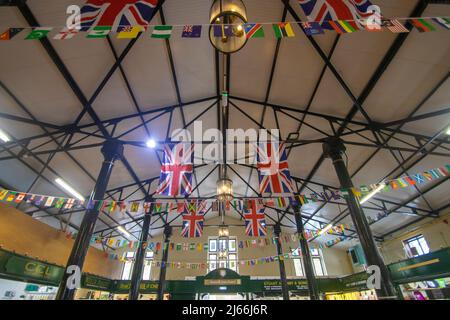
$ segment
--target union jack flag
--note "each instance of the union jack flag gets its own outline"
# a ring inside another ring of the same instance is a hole
[[[250,200],[245,207],[243,217],[244,215],[246,231],[246,235],[255,237],[267,235],[267,231],[266,227],[264,211],[264,206],[258,205],[255,200]]]
[[[191,238],[201,237],[203,233],[203,228],[205,211],[205,202],[189,202],[191,203],[186,203],[186,207],[185,214],[183,214],[183,228],[181,233],[182,237]]]
[[[257,164],[260,186],[260,191],[263,195],[268,193],[274,195],[288,193],[293,193],[293,189],[284,143],[274,142],[260,142],[257,148]]]
[[[178,143],[176,144],[166,144],[164,147],[164,158],[162,163],[159,184],[157,191],[158,194],[175,197],[176,196],[184,196],[188,195],[192,192],[192,188],[193,158],[194,156],[192,143]]]
[[[310,22],[319,22],[323,28],[333,30],[332,26],[326,21],[353,20],[348,22],[356,29],[363,27],[358,19],[366,19],[374,13],[368,9],[373,4],[368,0],[298,0],[305,14]]]
[[[144,26],[148,26],[158,3],[158,0],[88,0],[85,5],[81,9],[81,30],[86,31],[96,26],[111,26],[113,30],[118,30],[118,26],[135,26],[139,25]]]

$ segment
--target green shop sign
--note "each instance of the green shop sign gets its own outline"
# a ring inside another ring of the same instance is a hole
[[[158,289],[158,282],[156,281],[142,281],[140,285],[139,293],[156,293]],[[129,293],[131,286],[131,281],[114,281],[113,290],[116,293],[120,294],[124,294]]]
[[[112,281],[108,279],[86,274],[83,274],[82,279],[82,287],[88,289],[98,290],[105,291],[111,291],[112,287]]]
[[[62,277],[63,273],[63,269],[60,267],[41,262],[27,258],[19,256],[11,256],[7,261],[5,267],[5,273],[21,277],[34,279],[40,281],[58,285]]]
[[[429,280],[440,278],[444,278],[450,276],[450,247],[448,247],[431,253],[391,264],[388,267],[394,282],[399,283],[404,283]]]

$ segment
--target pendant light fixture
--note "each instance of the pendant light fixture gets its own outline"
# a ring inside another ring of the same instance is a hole
[[[209,37],[212,45],[221,52],[227,54],[236,52],[245,46],[247,39],[244,24],[248,22],[246,8],[242,0],[214,0],[210,12],[210,24]]]

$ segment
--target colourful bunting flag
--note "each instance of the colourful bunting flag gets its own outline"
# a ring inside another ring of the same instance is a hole
[[[132,39],[137,38],[139,34],[145,31],[145,28],[142,26],[126,26],[122,27],[119,27],[117,38],[120,39]]]
[[[71,39],[80,32],[79,31],[79,30],[73,28],[71,29],[65,27],[57,34],[53,37],[53,39],[58,40],[64,40]]]
[[[450,30],[450,18],[441,17],[433,18],[433,20],[439,25],[448,30]]]
[[[109,34],[111,31],[111,27],[109,26],[96,26],[88,33],[87,38],[106,38]]]
[[[172,34],[173,26],[163,25],[159,25],[154,27],[151,37],[153,38],[164,39],[168,39],[170,38]]]
[[[182,37],[185,38],[200,38],[201,36],[202,26],[200,25],[185,25],[182,32]]]
[[[307,36],[312,36],[316,35],[323,34],[325,33],[323,28],[321,27],[320,23],[316,22],[302,22],[301,24]]]
[[[416,27],[418,31],[422,33],[425,32],[429,32],[434,31],[437,29],[429,23],[424,19],[410,19],[411,23]]]
[[[393,33],[408,33],[409,31],[401,22],[395,19],[391,20],[384,20],[382,21],[382,25],[383,27],[388,29],[389,30]]]
[[[1,34],[0,35],[0,42],[1,40],[6,41],[11,40],[11,39],[23,30],[25,29],[23,28],[9,28]]]
[[[276,38],[279,39],[286,37],[293,37],[296,35],[295,34],[290,23],[276,23],[278,24],[273,24],[273,28],[275,35]]]
[[[54,28],[50,27],[37,27],[39,28],[34,28],[31,32],[25,39],[26,40],[38,40],[43,38],[47,36],[47,34]]]
[[[248,23],[250,24],[245,24],[244,27],[246,33],[246,37],[247,39],[254,38],[261,38],[265,37],[264,29],[263,28],[262,24],[254,23]]]

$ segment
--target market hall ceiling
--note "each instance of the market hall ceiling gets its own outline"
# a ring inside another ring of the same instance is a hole
[[[169,40],[151,39],[148,31],[135,40],[121,40],[111,36],[106,39],[89,39],[78,37],[65,41],[28,41],[16,40],[0,42],[0,127],[11,135],[15,142],[0,149],[0,181],[3,187],[37,194],[66,195],[54,182],[55,177],[62,177],[86,196],[90,194],[103,160],[100,149],[105,137],[120,137],[124,141],[146,141],[149,136],[160,142],[173,130],[197,120],[202,120],[204,129],[218,127],[218,100],[221,89],[222,57],[214,51],[207,36],[187,40],[173,35]],[[283,140],[292,132],[299,131],[299,140],[321,139],[340,130],[346,143],[348,167],[355,185],[378,182],[387,176],[396,177],[406,173],[420,172],[449,163],[450,146],[447,135],[434,136],[450,124],[450,58],[450,38],[446,30],[423,33],[360,32],[342,35],[331,32],[308,39],[293,22],[295,37],[278,40],[268,32],[263,39],[251,39],[242,50],[232,55],[227,66],[230,86],[230,128],[280,128]],[[375,219],[381,210],[391,213],[371,226],[378,241],[419,219],[433,219],[436,213],[449,207],[448,192],[450,185],[447,177],[437,183],[378,195],[365,207],[365,213]],[[147,191],[154,192],[158,184],[161,149],[153,150],[126,144],[123,161],[117,161],[108,187],[111,198],[142,199]],[[322,157],[322,145],[318,143],[294,147],[289,152],[289,167],[299,189],[308,192],[340,187],[331,161]],[[24,6],[0,6],[1,26],[61,26],[66,22],[66,6],[73,4],[83,5],[84,1],[67,0],[28,0]],[[208,24],[210,0],[183,1],[166,0],[150,24]],[[245,0],[249,22],[265,22],[307,20],[296,1]],[[403,1],[373,0],[387,17],[417,17],[450,16],[450,6],[433,1]],[[350,222],[346,205],[313,203],[301,208],[305,220],[311,223]],[[24,204],[21,209],[58,229],[69,221],[69,229],[74,231],[80,224],[84,212],[60,213],[54,209],[43,211]],[[247,166],[230,165],[229,176],[233,181],[235,195],[254,196],[258,185],[257,171]],[[118,236],[114,229],[121,224],[136,236],[140,230],[140,216],[102,214],[95,230]],[[219,170],[211,164],[195,167],[194,196],[213,196]],[[275,221],[281,218],[287,232],[294,232],[293,216],[269,209],[265,213]],[[152,234],[162,233],[163,219],[154,219]],[[227,215],[240,220],[239,215],[230,210]],[[64,148],[70,136],[74,144]],[[76,123],[82,130],[71,130]],[[349,240],[337,246],[351,245]],[[217,214],[209,213],[206,220]]]

